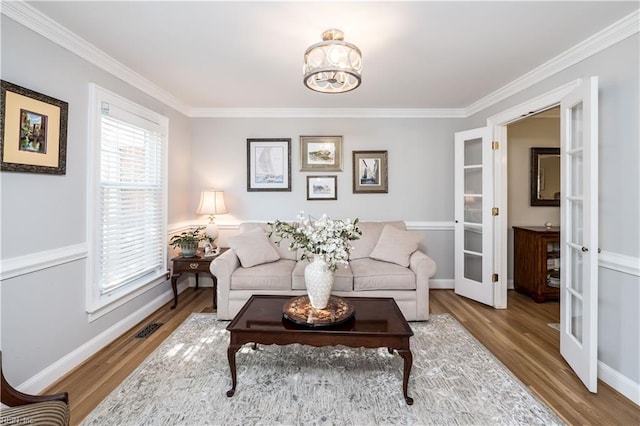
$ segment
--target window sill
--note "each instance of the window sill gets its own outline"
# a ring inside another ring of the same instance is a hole
[[[87,310],[88,316],[88,321],[92,322],[123,305],[131,301],[144,293],[168,280],[168,272],[164,272],[151,277],[135,286],[130,286],[114,292],[100,296],[92,303],[90,303]]]

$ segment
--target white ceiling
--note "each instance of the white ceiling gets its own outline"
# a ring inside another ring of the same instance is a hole
[[[132,1],[121,2],[72,1],[29,1],[30,5],[192,108],[465,108],[545,63],[636,10],[640,4],[636,1],[459,2],[411,1],[342,2],[316,1],[283,2],[277,1],[248,2],[240,1]],[[308,46],[321,40],[321,33],[328,28],[342,29],[346,40],[357,45],[363,53],[363,82],[360,88],[345,94],[323,94],[310,91],[302,83],[302,56]]]

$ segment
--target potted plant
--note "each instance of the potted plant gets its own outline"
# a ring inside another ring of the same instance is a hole
[[[173,248],[180,247],[182,254],[182,256],[186,258],[195,256],[199,242],[208,238],[205,233],[201,233],[205,228],[203,225],[202,227],[198,227],[189,231],[182,232],[181,234],[172,236],[169,243]]]

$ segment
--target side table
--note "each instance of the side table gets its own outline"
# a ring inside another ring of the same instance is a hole
[[[171,259],[172,263],[171,283],[174,296],[174,303],[171,307],[171,309],[175,309],[178,303],[177,280],[183,273],[195,273],[196,277],[196,289],[198,289],[199,285],[198,277],[200,272],[209,273],[213,281],[213,309],[217,308],[217,281],[216,276],[212,275],[209,268],[211,261],[229,249],[227,248],[219,248],[218,254],[209,257],[205,257],[202,251],[197,251],[196,256],[186,258],[181,255]]]

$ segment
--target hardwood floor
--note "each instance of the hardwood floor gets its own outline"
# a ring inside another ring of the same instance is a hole
[[[430,304],[432,314],[450,313],[499,359],[530,389],[549,405],[568,423],[574,425],[640,425],[640,408],[602,382],[598,382],[598,395],[589,393],[559,354],[559,332],[546,324],[559,321],[559,306],[557,302],[536,303],[526,296],[510,291],[508,297],[508,310],[497,310],[455,295],[452,290],[432,290]],[[180,300],[176,310],[169,309],[169,303],[109,345],[44,392],[69,391],[72,424],[77,424],[120,383],[170,334],[193,312],[212,312],[211,304],[212,298],[211,288],[201,288],[197,290],[188,289],[180,295]],[[134,335],[147,324],[156,322],[164,323],[158,330],[145,339],[133,339]]]
[[[449,312],[522,381],[530,389],[551,407],[568,423],[574,425],[640,425],[640,408],[601,381],[598,381],[598,394],[592,394],[586,389],[561,356],[559,346],[559,331],[549,327],[548,323],[559,323],[559,302],[536,303],[529,297],[512,291],[508,292],[508,310],[498,310],[458,296],[450,290],[431,290],[430,307],[432,314]]]

